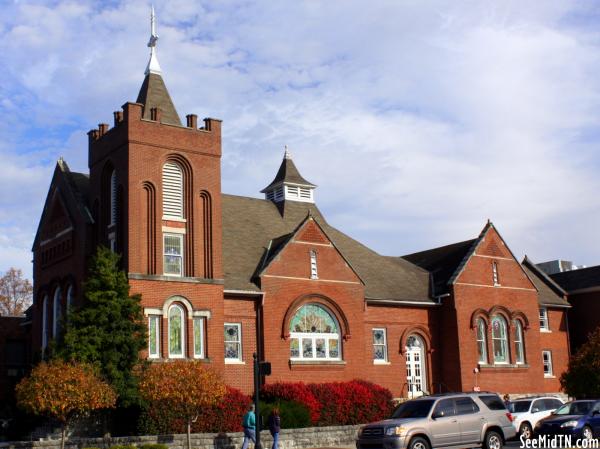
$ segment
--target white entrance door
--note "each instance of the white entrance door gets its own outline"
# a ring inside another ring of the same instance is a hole
[[[422,339],[415,335],[408,336],[406,347],[406,369],[407,375],[408,397],[411,398],[422,396],[425,388],[426,382],[424,345]]]

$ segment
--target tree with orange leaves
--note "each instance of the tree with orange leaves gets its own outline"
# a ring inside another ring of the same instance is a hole
[[[33,369],[30,375],[22,380],[15,388],[18,405],[26,411],[36,415],[41,415],[56,419],[61,423],[61,449],[64,449],[66,432],[73,419],[78,416],[84,416],[94,410],[113,408],[116,402],[116,395],[113,389],[105,382],[95,375],[90,365],[69,363],[57,359],[47,363],[43,362]]]
[[[153,406],[167,407],[174,411],[184,419],[187,425],[187,437],[188,449],[191,449],[191,424],[195,421],[205,408],[215,405],[224,397],[226,390],[225,384],[219,375],[212,370],[205,367],[201,361],[185,361],[181,360],[165,363],[155,363],[148,367],[143,374],[139,385],[141,396]]]

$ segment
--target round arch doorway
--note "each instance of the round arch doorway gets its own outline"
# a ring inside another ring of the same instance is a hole
[[[425,347],[423,339],[419,336],[415,334],[411,334],[406,341],[405,351],[406,363],[407,385],[408,398],[415,398],[423,395],[426,384]]]

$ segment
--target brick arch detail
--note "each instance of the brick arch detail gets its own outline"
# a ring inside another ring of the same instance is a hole
[[[523,328],[524,330],[528,330],[530,328],[530,324],[528,319],[526,315],[521,311],[515,311],[511,313],[511,319],[514,320],[518,320],[522,322]]]
[[[341,307],[333,300],[326,296],[318,294],[307,294],[296,298],[289,306],[285,314],[282,325],[282,331],[281,335],[284,340],[288,340],[290,335],[289,327],[291,320],[296,312],[304,305],[309,304],[317,304],[325,307],[328,311],[334,315],[340,327],[341,336],[344,341],[350,340],[351,336],[350,329],[348,321]]]
[[[477,325],[477,321],[480,317],[481,318],[483,319],[486,325],[486,327],[489,326],[490,318],[490,314],[489,312],[485,310],[480,308],[480,309],[475,310],[471,316],[470,325],[471,329],[476,329]]]
[[[431,342],[432,340],[430,331],[424,326],[419,325],[415,325],[405,329],[400,338],[399,343],[399,354],[404,355],[406,351],[405,348],[407,339],[410,335],[415,334],[422,338],[425,345],[425,351],[428,355],[434,351]]]
[[[182,305],[186,312],[187,318],[191,319],[193,315],[193,310],[192,306],[190,302],[186,297],[175,295],[170,297],[164,302],[163,307],[163,317],[168,317],[168,311],[171,305],[178,304]]]
[[[510,327],[510,324],[512,313],[509,309],[503,306],[499,305],[495,305],[488,311],[490,319],[495,315],[501,315],[507,322]]]

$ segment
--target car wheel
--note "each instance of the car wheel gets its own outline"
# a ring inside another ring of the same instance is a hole
[[[408,449],[430,449],[430,447],[429,443],[425,438],[421,437],[414,437],[410,442]]]
[[[593,439],[593,434],[592,430],[589,426],[585,426],[582,431],[583,437],[585,440],[589,440]]]
[[[485,436],[484,442],[483,449],[502,449],[503,445],[502,438],[498,432],[494,431],[488,431]]]
[[[532,438],[532,429],[530,424],[526,422],[520,426],[519,435],[528,440]]]

